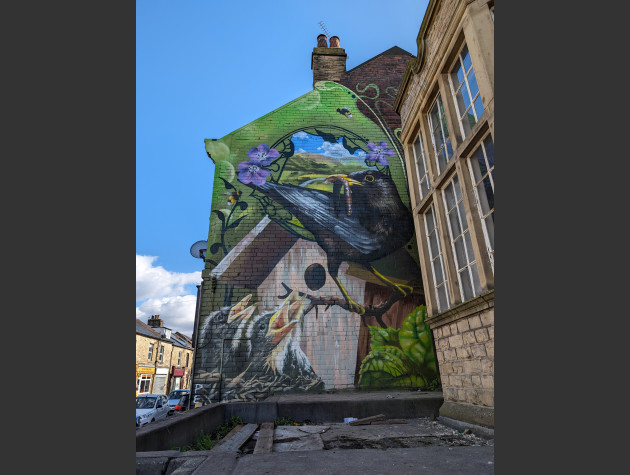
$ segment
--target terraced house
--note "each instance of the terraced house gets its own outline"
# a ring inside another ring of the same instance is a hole
[[[172,390],[190,387],[192,361],[193,355],[192,341],[189,337],[178,332],[173,332],[168,328],[164,326],[164,322],[159,315],[152,315],[147,324],[136,318],[136,395],[152,393],[157,394],[167,394]]]

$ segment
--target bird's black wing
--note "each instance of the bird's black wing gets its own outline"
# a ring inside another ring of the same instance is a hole
[[[268,182],[256,188],[261,192],[278,202],[294,214],[306,228],[312,232],[318,230],[310,229],[311,223],[333,233],[363,254],[368,254],[380,248],[382,244],[377,240],[375,236],[360,224],[356,215],[348,216],[342,213],[336,214],[332,193],[290,185],[281,185]]]

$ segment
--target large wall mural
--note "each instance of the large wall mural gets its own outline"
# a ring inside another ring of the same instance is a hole
[[[369,108],[354,92],[337,82],[317,82],[314,90],[219,140],[206,139],[206,150],[216,164],[195,366],[195,391],[206,403],[224,400],[256,400],[281,391],[319,391],[332,388],[369,387],[425,387],[438,376],[430,331],[426,325],[423,294],[403,158],[394,143],[390,128],[380,126],[360,111]]]

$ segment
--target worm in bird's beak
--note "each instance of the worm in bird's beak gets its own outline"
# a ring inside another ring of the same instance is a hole
[[[294,327],[294,326],[302,320],[305,301],[305,295],[300,297],[298,292],[294,290],[285,300],[282,305],[272,316],[269,322],[269,329],[266,336],[271,338],[271,343],[275,345],[283,339]]]
[[[363,186],[363,184],[358,181],[351,178],[346,175],[340,174],[334,174],[336,175],[331,175],[326,178],[323,183],[339,183],[346,184],[350,186],[356,185]]]

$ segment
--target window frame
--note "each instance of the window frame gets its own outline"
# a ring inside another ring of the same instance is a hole
[[[178,354],[178,360],[177,365],[178,367],[181,366],[182,353],[181,349]]]
[[[149,394],[151,389],[151,385],[152,375],[150,374],[142,374],[138,376],[137,381],[138,395],[145,394]],[[148,385],[147,386],[146,392],[141,390],[144,382]]]
[[[418,131],[416,138],[412,143],[411,146],[417,173],[418,188],[420,201],[426,196],[428,195],[431,189],[431,183],[428,160],[428,155],[424,146],[422,131]],[[417,156],[415,143],[419,143],[420,153],[420,158]],[[426,182],[426,192],[423,192],[422,186],[423,182]],[[424,173],[421,172],[420,165],[421,163]]]
[[[164,352],[165,347],[164,345],[160,345],[160,349],[159,353],[158,360],[159,363],[163,363],[164,359]]]
[[[426,113],[427,123],[429,127],[429,133],[433,149],[435,161],[437,168],[437,175],[440,175],[447,169],[449,162],[456,156],[454,148],[453,139],[448,128],[447,118],[448,116],[439,90]],[[438,115],[440,132],[445,139],[442,146],[438,150],[434,132],[437,128],[433,125],[432,113],[436,108]],[[444,150],[445,161],[442,167],[440,163],[440,150]],[[448,152],[450,145],[450,156]]]
[[[451,94],[455,109],[455,114],[457,117],[457,122],[462,136],[462,140],[470,135],[474,127],[479,121],[485,111],[485,107],[477,79],[469,48],[464,40],[456,55],[454,63],[447,75]],[[464,111],[460,111],[460,101],[457,94],[461,92],[465,108],[465,102],[463,99],[464,92],[467,95],[469,103],[468,107]],[[459,65],[463,73],[463,81],[455,84],[455,77],[457,77],[456,67]],[[464,49],[468,50],[468,55],[470,62],[470,69],[466,71],[463,53]],[[470,77],[474,77],[474,81],[477,85],[477,92],[473,98],[470,84]],[[482,110],[479,116],[474,105],[477,99],[480,101]],[[475,122],[471,125],[468,116],[468,115],[471,110]]]
[[[475,252],[471,229],[468,222],[468,216],[465,209],[464,198],[458,173],[454,173],[444,184],[441,189],[441,193],[444,206],[445,218],[447,226],[452,254],[452,258],[455,269],[462,303],[479,296],[483,292],[479,272],[479,260]],[[457,213],[456,217],[460,228],[459,234],[455,236],[451,221],[451,214],[455,209]],[[461,248],[465,254],[466,262],[462,267],[457,250],[456,241],[461,238],[462,242]],[[471,293],[470,297],[466,297],[462,275],[467,270]],[[449,185],[453,187],[454,206],[450,207],[447,198]],[[456,183],[460,193],[458,198],[455,185]],[[469,255],[472,251],[473,260],[470,260]],[[466,234],[468,234],[468,241],[466,241]],[[471,269],[474,265],[474,271]]]
[[[151,341],[149,344],[149,347],[147,359],[148,361],[152,361],[154,346],[154,345]]]
[[[431,274],[431,278],[433,285],[433,291],[438,313],[442,313],[452,307],[453,303],[450,296],[448,282],[449,284],[446,261],[446,257],[442,247],[440,229],[437,214],[437,207],[434,203],[430,203],[422,214],[424,223],[424,241],[427,248],[427,253],[429,257]],[[436,278],[435,262],[439,259],[443,280],[438,285]],[[434,257],[430,240],[430,234],[435,233],[438,254]],[[446,305],[443,309],[439,297],[439,287],[444,287],[446,300]],[[432,213],[433,228],[429,233],[427,213]]]
[[[494,226],[490,232],[486,220],[490,215],[494,215],[494,206],[485,213],[481,202],[485,202],[488,207],[487,196],[482,200],[477,187],[483,184],[485,177],[488,177],[491,187],[493,195],[495,190],[494,170],[495,166],[494,159],[494,142],[491,134],[487,133],[478,141],[477,145],[469,154],[466,160],[468,169],[471,177],[471,182],[475,201],[475,205],[481,224],[484,240],[491,266],[492,271],[494,272],[494,246],[491,244],[490,233],[492,233],[492,242],[494,242]],[[482,153],[487,171],[482,175],[479,166],[478,159],[474,156],[479,149]],[[493,146],[493,162],[490,167],[485,142],[488,138]],[[482,178],[478,180],[475,175],[475,168],[476,166]]]

